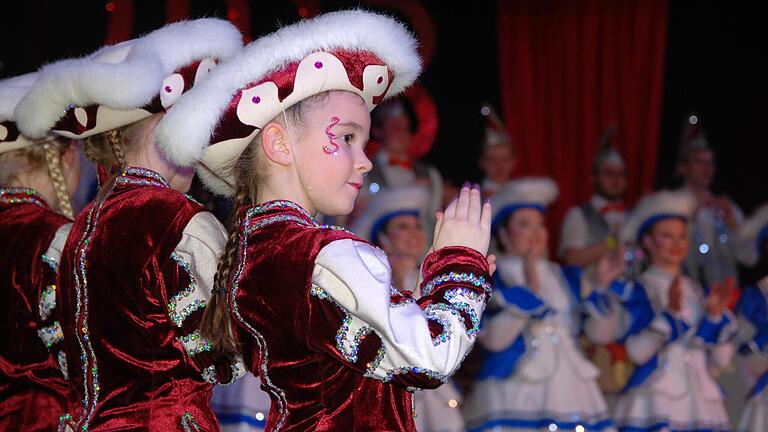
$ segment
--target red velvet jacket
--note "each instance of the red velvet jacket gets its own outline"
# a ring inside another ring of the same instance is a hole
[[[458,367],[473,344],[490,287],[486,258],[475,251],[457,247],[442,249],[427,256],[423,268],[422,298],[416,300],[402,295],[391,288],[391,270],[383,252],[344,230],[319,225],[298,205],[284,200],[241,209],[241,247],[229,295],[231,312],[248,370],[261,376],[263,387],[270,395],[272,403],[266,429],[272,431],[415,431],[411,392],[417,388],[433,388],[443,383]]]
[[[43,197],[32,190],[21,188],[0,188],[0,195],[0,315],[3,319],[0,335],[0,431],[50,431],[56,428],[58,414],[64,411],[68,386],[54,357],[50,355],[43,340],[49,342],[52,352],[58,352],[61,335],[52,304],[47,301],[55,288],[57,260],[45,255],[56,233],[71,220],[51,210]]]
[[[216,257],[179,254],[179,246],[190,222],[204,210],[201,206],[171,188],[159,174],[139,168],[128,168],[111,184],[107,184],[104,197],[90,204],[76,219],[63,253],[60,271],[60,301],[63,314],[61,319],[75,404],[61,422],[79,430],[149,430],[156,431],[197,430],[218,430],[218,425],[209,403],[212,385],[220,372],[225,383],[232,377],[228,362],[220,362],[214,367],[209,344],[196,333],[210,289],[210,280],[200,281],[199,266],[215,266]],[[212,262],[199,262],[201,258]]]

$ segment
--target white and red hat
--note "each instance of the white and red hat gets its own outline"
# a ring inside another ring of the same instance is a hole
[[[158,143],[170,159],[180,165],[197,165],[197,170],[206,186],[215,193],[232,195],[235,183],[227,169],[241,154],[260,129],[286,109],[304,99],[323,92],[338,90],[357,93],[371,110],[386,98],[402,92],[417,78],[421,70],[421,62],[414,37],[402,24],[387,16],[360,10],[352,10],[329,13],[285,27],[248,45],[242,55],[217,68],[205,82],[191,91],[161,120],[157,130]]]
[[[11,151],[24,148],[39,142],[28,138],[21,134],[14,119],[14,111],[20,100],[24,97],[35,82],[37,78],[37,73],[30,73],[0,81],[0,153]]]
[[[44,67],[39,71],[39,79],[15,109],[15,118],[21,133],[32,138],[41,138],[50,132],[71,138],[84,138],[136,122],[153,114],[165,111],[188,90],[208,74],[218,61],[227,59],[239,53],[243,46],[241,33],[227,21],[211,18],[173,23],[139,38],[108,46],[82,58],[62,60]]]

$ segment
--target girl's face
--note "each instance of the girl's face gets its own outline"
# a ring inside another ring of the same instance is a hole
[[[307,198],[316,211],[331,216],[348,214],[352,211],[355,200],[363,184],[363,177],[372,167],[371,161],[365,155],[364,148],[369,138],[370,126],[370,116],[367,106],[359,96],[353,93],[335,91],[314,105],[307,115],[299,136],[294,138],[296,142],[294,146],[294,161],[300,183]]]
[[[511,253],[519,255],[525,255],[532,252],[535,256],[545,256],[548,239],[548,232],[541,211],[533,208],[523,208],[515,211],[509,218],[506,227],[506,233],[501,233],[507,237],[504,242],[505,248]]]
[[[404,214],[396,216],[390,219],[384,228],[383,232],[388,240],[382,241],[382,249],[389,255],[405,256],[419,259],[425,246],[426,238],[422,228],[420,220],[417,216]]]
[[[644,237],[643,244],[649,252],[651,257],[651,262],[658,265],[682,265],[688,252],[689,244],[687,226],[686,222],[680,219],[674,219],[670,218],[661,220],[655,223],[648,234]]]

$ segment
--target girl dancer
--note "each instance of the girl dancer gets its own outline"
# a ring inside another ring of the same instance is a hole
[[[157,133],[164,147],[177,163],[192,163],[199,158],[200,171],[210,188],[236,196],[238,216],[217,274],[216,291],[207,312],[206,328],[217,348],[230,352],[238,343],[249,370],[259,374],[272,402],[266,430],[369,431],[414,430],[409,389],[440,386],[456,369],[472,345],[490,287],[486,253],[489,241],[490,205],[481,206],[479,190],[463,189],[458,200],[448,207],[423,267],[422,296],[417,300],[393,291],[390,267],[383,251],[346,231],[316,224],[313,215],[348,215],[371,164],[363,152],[370,128],[370,110],[385,98],[400,92],[417,77],[420,67],[414,40],[401,24],[387,17],[362,11],[329,13],[282,29],[248,46],[242,56],[222,66],[165,117]]]
[[[102,186],[98,196],[75,221],[63,253],[58,294],[70,381],[76,407],[61,418],[61,429],[94,430],[218,430],[218,426],[209,402],[213,382],[228,382],[241,372],[230,368],[229,359],[219,359],[210,353],[210,344],[199,335],[198,326],[209,297],[215,266],[225,240],[225,232],[213,216],[183,194],[189,188],[194,171],[173,164],[159,152],[154,139],[155,126],[166,110],[187,90],[204,79],[217,62],[241,51],[241,35],[230,23],[218,20],[208,19],[171,24],[144,37],[107,47],[85,58],[58,62],[44,68],[36,85],[15,110],[21,130],[35,137],[51,131],[68,137],[87,138],[85,153],[102,167],[116,167],[114,175]]]

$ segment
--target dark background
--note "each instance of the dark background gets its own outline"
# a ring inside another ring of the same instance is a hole
[[[665,77],[656,177],[656,186],[675,186],[674,170],[682,124],[690,111],[697,112],[720,163],[714,189],[728,194],[747,211],[768,200],[762,180],[764,147],[768,140],[767,124],[768,76],[765,55],[766,33],[763,16],[748,4],[682,1],[671,1],[668,11],[667,34]],[[445,1],[427,0],[421,2],[430,14],[436,28],[436,49],[434,58],[420,80],[436,101],[441,124],[435,145],[427,157],[453,181],[480,180],[481,174],[475,162],[479,154],[485,121],[479,110],[485,100],[500,108],[498,89],[499,78],[497,56],[495,1],[456,2],[449,6]],[[109,14],[105,1],[77,1],[3,2],[0,7],[3,24],[0,29],[0,78],[31,72],[46,62],[89,53],[104,44]],[[272,32],[280,25],[300,19],[298,1],[265,1],[251,0],[251,34],[253,38]],[[133,1],[135,16],[132,36],[137,36],[162,26],[165,21],[165,2],[156,0]],[[226,18],[227,7],[224,1],[194,1],[190,2],[190,17],[216,16]],[[317,1],[316,5],[323,11],[360,6],[356,1]],[[394,10],[382,9],[396,15],[405,18]]]

